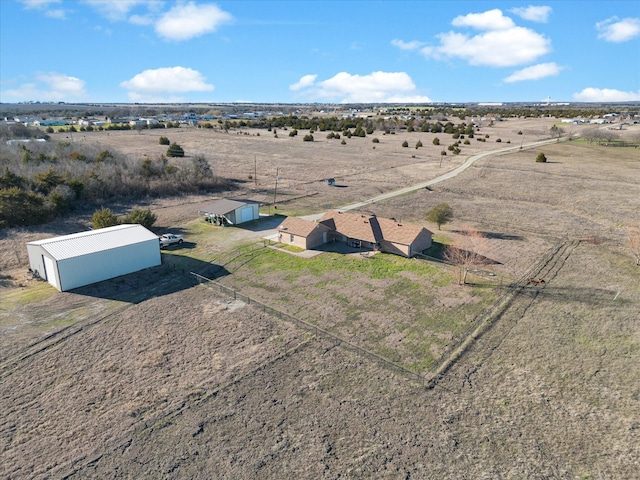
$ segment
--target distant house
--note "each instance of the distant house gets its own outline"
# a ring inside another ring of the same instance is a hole
[[[279,229],[279,240],[283,243],[291,244],[309,249],[331,241],[342,242],[352,247],[368,250],[378,250],[407,257],[411,257],[430,247],[432,242],[432,233],[425,228],[415,225],[400,223],[392,219],[382,218],[372,215],[334,211],[329,211],[317,222],[310,221],[289,216],[281,225]]]
[[[306,249],[311,249],[328,242],[332,231],[329,227],[323,224],[294,217],[287,217],[278,228],[278,238],[279,242],[297,246]]]
[[[225,199],[220,199],[201,209],[198,213],[204,215],[208,222],[220,225],[235,225],[258,219],[259,217],[259,204],[256,202],[247,202]]]

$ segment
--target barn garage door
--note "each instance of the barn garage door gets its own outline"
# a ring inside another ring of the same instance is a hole
[[[43,262],[45,269],[45,277],[48,282],[49,283],[58,289],[61,289],[58,283],[58,279],[56,273],[53,260],[43,255]]]
[[[247,222],[253,220],[253,208],[249,206],[250,207],[246,207],[242,208],[241,213],[241,221],[242,223]]]

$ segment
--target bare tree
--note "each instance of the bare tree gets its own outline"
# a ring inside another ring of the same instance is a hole
[[[637,266],[640,266],[640,224],[631,226],[626,229],[627,235],[627,245],[631,250],[635,258]]]
[[[483,233],[471,227],[466,227],[458,236],[452,245],[447,246],[444,252],[444,258],[455,265],[459,267],[458,284],[466,284],[467,275],[468,271],[472,266],[482,264],[486,257],[479,252],[486,252],[488,245],[488,241]]]

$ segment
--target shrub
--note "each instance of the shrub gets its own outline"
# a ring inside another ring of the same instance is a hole
[[[546,163],[547,161],[547,159],[544,153],[540,152],[537,156],[536,158],[536,162],[539,163]]]
[[[313,135],[309,134],[308,134],[303,137],[303,141],[308,142],[313,142],[314,140],[314,139]]]
[[[502,142],[501,138],[497,138],[496,141],[496,143],[501,143]]]
[[[92,217],[92,225],[94,229],[97,229],[109,227],[117,225],[120,223],[116,215],[108,208],[102,208],[102,209],[95,211]]]
[[[406,147],[404,148],[408,147],[408,143],[406,140],[402,143],[402,147]]]
[[[372,143],[379,143],[379,139],[377,138],[373,138],[372,141]]]
[[[176,143],[172,143],[169,147],[166,154],[169,157],[184,157],[184,150]]]
[[[123,223],[139,224],[147,228],[151,228],[157,220],[157,216],[150,211],[152,210],[148,209],[134,208],[130,213],[123,218]]]
[[[297,129],[294,129],[290,131],[289,134],[290,137],[294,137],[297,136],[298,132]]]
[[[167,138],[169,137],[161,136],[158,141],[160,145],[170,145],[170,140]]]
[[[440,141],[439,138],[436,137],[434,138],[432,143],[437,146],[440,145]]]
[[[49,212],[44,206],[44,197],[33,192],[23,190],[17,187],[12,187],[7,189],[0,189],[0,227],[7,227],[22,226],[42,223],[48,219]]]

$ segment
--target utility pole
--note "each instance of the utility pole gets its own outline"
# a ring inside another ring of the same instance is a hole
[[[277,187],[279,178],[278,174],[279,170],[278,166],[276,172],[276,177],[274,193],[274,199],[273,203],[274,207],[274,211],[276,209],[276,205]]]

